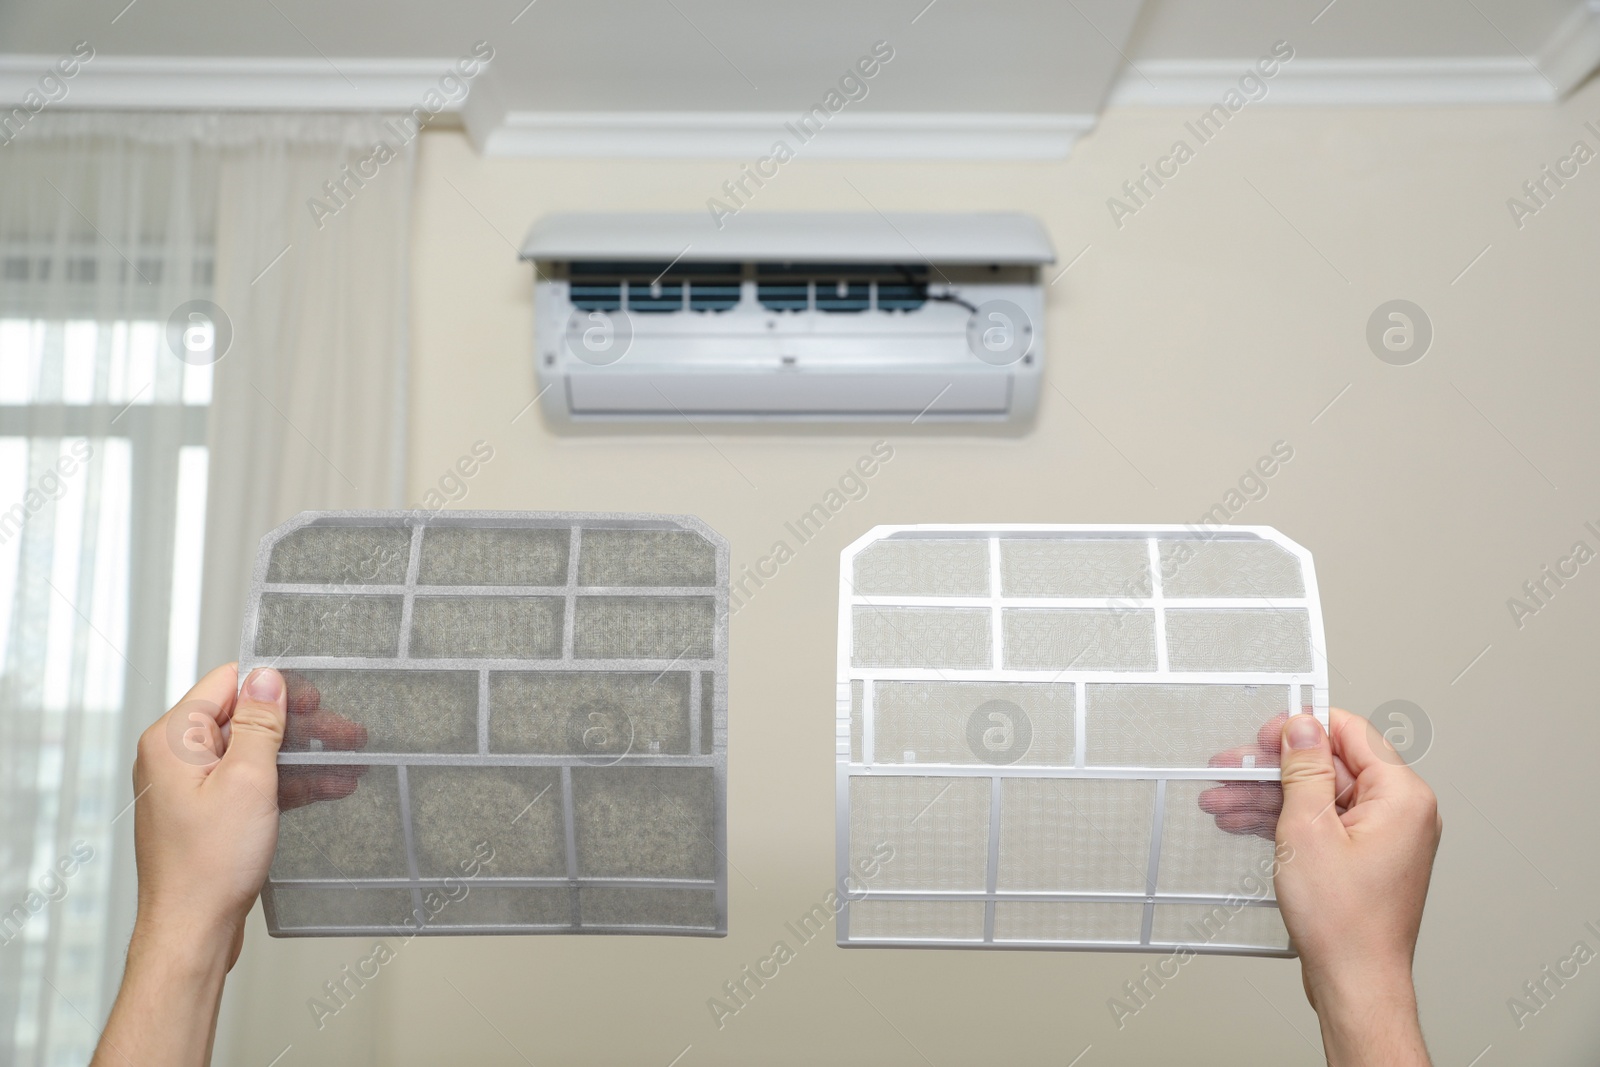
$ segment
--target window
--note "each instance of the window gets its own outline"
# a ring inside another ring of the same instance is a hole
[[[0,1011],[0,1049],[9,1045],[11,1062],[84,1063],[97,1037],[83,1017],[99,1022],[119,969],[127,916],[117,905],[133,888],[115,873],[132,865],[113,840],[128,840],[126,739],[184,692],[195,678],[207,465],[206,422],[212,367],[181,362],[166,348],[166,324],[151,317],[110,320],[9,317],[0,311],[0,792],[8,825],[0,842]]]

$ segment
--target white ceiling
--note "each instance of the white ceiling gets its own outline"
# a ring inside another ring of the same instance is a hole
[[[867,98],[846,106],[814,148],[818,155],[1060,156],[1106,103],[1181,104],[1213,102],[1253,59],[1282,39],[1295,47],[1274,102],[1533,102],[1558,98],[1600,62],[1600,0],[1140,0],[813,0],[805,4],[742,0],[458,0],[448,6],[389,0],[24,0],[0,6],[0,98],[19,99],[53,60],[84,39],[96,49],[60,107],[408,109],[477,41],[488,41],[496,56],[462,111],[475,140],[490,153],[669,155],[741,153],[768,147],[773,128],[817,103],[877,41],[888,41],[895,56],[870,83]]]
[[[1139,8],[1138,0],[938,0],[923,13],[927,0],[809,0],[804,4],[751,0],[538,0],[524,11],[527,0],[452,0],[450,5],[382,0],[232,0],[138,0],[113,27],[106,23],[125,0],[28,0],[0,8],[0,36],[5,52],[57,53],[86,38],[105,56],[292,57],[438,58],[448,61],[483,39],[495,48],[495,82],[510,109],[630,111],[793,111],[810,105],[879,39],[893,45],[896,59],[872,87],[875,107],[908,111],[1092,111],[1121,58],[1108,42],[1125,43]]]

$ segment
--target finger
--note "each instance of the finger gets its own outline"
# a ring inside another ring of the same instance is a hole
[[[319,710],[314,712],[296,714],[291,712],[287,720],[284,749],[302,751],[310,748],[313,740],[320,742],[325,749],[352,751],[364,748],[368,740],[367,728],[333,713]]]
[[[1242,767],[1246,766],[1265,767],[1275,767],[1279,765],[1278,744],[1275,733],[1273,747],[1270,751],[1264,751],[1258,746],[1254,744],[1242,746],[1217,753],[1208,759],[1208,767]]]
[[[191,705],[197,707],[204,705],[212,713],[218,725],[228,722],[235,703],[238,690],[237,663],[228,663],[215,668],[199,679],[175,706]]]
[[[221,758],[225,748],[221,728],[211,710],[214,706],[206,702],[186,702],[174,707],[169,715],[180,718],[171,725],[184,762],[203,767],[213,764]]]
[[[279,781],[278,800],[280,812],[318,802],[341,799],[355,793],[360,777],[368,769],[364,767],[290,767],[284,769]]]
[[[153,723],[139,739],[136,777],[157,767],[167,768],[169,773],[175,773],[175,765],[181,765],[189,776],[197,780],[203,779],[217,763],[225,746],[226,724],[231,715],[236,687],[234,664],[227,664],[212,670],[195,684],[182,699]]]
[[[1214,815],[1217,827],[1227,833],[1244,836],[1252,835],[1274,840],[1282,803],[1281,789],[1275,781],[1254,783],[1233,783],[1219,789],[1207,791],[1211,796],[1202,793],[1201,807]]]
[[[1284,712],[1277,715],[1262,725],[1258,731],[1257,738],[1257,744],[1260,749],[1271,752],[1275,759],[1281,746],[1281,740],[1282,728],[1288,717],[1288,713]]]
[[[1251,756],[1259,757],[1260,751],[1256,744],[1247,744],[1224,750],[1215,754],[1209,758],[1208,765],[1215,767],[1238,767],[1243,766],[1244,757]]]
[[[290,802],[282,806],[289,808],[315,802],[342,798],[355,792],[360,778],[368,771],[367,767],[334,766],[328,767],[302,767],[283,768],[285,773],[280,779],[280,804],[286,797]]]
[[[322,699],[321,689],[297,672],[283,672],[288,692],[288,709],[291,714],[312,713],[320,708]]]
[[[277,801],[280,812],[287,811],[303,806],[311,802],[312,781],[306,772],[317,769],[300,766],[287,766],[280,769],[277,794]]]
[[[1212,815],[1218,815],[1227,811],[1236,810],[1237,801],[1230,799],[1241,790],[1236,790],[1233,785],[1225,785],[1204,790],[1198,795],[1197,802],[1202,811]]]
[[[1269,811],[1275,821],[1282,806],[1282,791],[1277,782],[1235,782],[1203,791],[1199,797],[1199,805],[1206,813],[1219,816],[1225,814],[1252,811]]]
[[[286,716],[286,687],[280,673],[270,668],[257,668],[247,677],[234,705],[228,744],[218,768],[224,774],[250,773],[276,786],[276,759],[283,740]]]
[[[1241,812],[1219,816],[1216,821],[1218,828],[1228,833],[1240,836],[1259,836],[1266,832],[1275,830],[1277,819],[1275,815],[1270,817],[1261,812]]]
[[[1330,708],[1330,737],[1333,751],[1344,763],[1358,781],[1357,792],[1367,798],[1419,787],[1426,788],[1419,776],[1407,766],[1393,747],[1367,719],[1339,708]]]
[[[1311,714],[1298,714],[1288,718],[1283,728],[1281,746],[1283,805],[1278,827],[1278,839],[1293,839],[1307,833],[1344,831],[1338,818],[1320,818],[1336,806],[1336,774],[1330,737],[1318,720]]]
[[[1336,792],[1337,804],[1341,809],[1353,803],[1358,784],[1357,777],[1353,774],[1340,755],[1335,751],[1334,762],[1336,778]]]

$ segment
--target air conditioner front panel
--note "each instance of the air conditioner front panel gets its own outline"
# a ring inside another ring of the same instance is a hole
[[[777,373],[711,371],[700,373],[569,374],[566,378],[568,410],[574,418],[713,416],[747,417],[828,416],[854,418],[927,414],[931,420],[955,415],[1001,417],[1009,411],[1012,386],[1011,375],[1001,372],[960,374],[859,372]]]
[[[600,371],[616,375],[658,370],[687,373],[704,373],[728,370],[759,372],[827,370],[852,371],[911,371],[922,369],[932,373],[961,373],[991,371],[972,356],[963,335],[937,334],[907,337],[879,336],[729,336],[715,335],[633,336],[624,355],[606,366],[588,365],[564,352],[565,340],[558,335],[547,340],[557,356],[568,355],[564,365],[574,374]]]
[[[947,264],[1048,264],[1056,259],[1048,235],[1034,217],[1015,213],[748,212],[719,224],[709,213],[556,213],[535,222],[519,251],[522,259],[540,261],[643,259],[684,262],[758,261],[796,263],[879,262],[913,256],[917,261]]]
[[[538,397],[549,424],[631,422],[683,426],[685,415],[731,422],[807,421],[982,422],[1024,426],[1033,415],[1043,377],[1045,300],[1039,267],[1053,258],[1047,235],[1037,221],[1014,215],[837,215],[743,215],[725,234],[693,215],[551,216],[535,225],[522,254],[535,262],[534,315]]]

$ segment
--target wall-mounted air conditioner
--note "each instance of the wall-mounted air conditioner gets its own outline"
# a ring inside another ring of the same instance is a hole
[[[1035,409],[1044,360],[1041,266],[1054,261],[1053,246],[1037,220],[1016,214],[746,214],[716,222],[705,214],[561,214],[544,217],[530,229],[520,256],[535,263],[535,337],[538,381],[544,413],[558,428],[588,422],[779,421],[843,422],[882,421],[1024,423]]]

